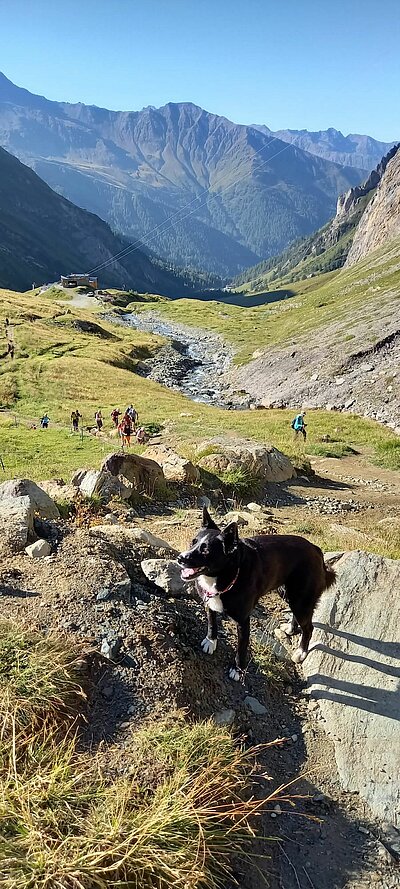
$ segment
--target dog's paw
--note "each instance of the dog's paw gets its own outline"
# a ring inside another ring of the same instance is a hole
[[[231,667],[229,670],[229,678],[234,681],[240,681],[242,675],[242,671],[235,667]]]
[[[201,643],[201,647],[204,653],[210,655],[214,654],[217,647],[217,639],[210,639],[209,637],[205,637]]]
[[[280,625],[279,629],[287,636],[291,636],[296,634],[296,627],[294,626],[292,620],[288,622]]]
[[[300,648],[298,648],[294,653],[292,656],[292,661],[297,664],[303,663],[305,660],[308,654],[308,652]]]

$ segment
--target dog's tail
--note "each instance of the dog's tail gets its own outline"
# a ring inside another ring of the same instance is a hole
[[[333,585],[335,583],[336,579],[336,573],[334,569],[325,563],[324,562],[325,576],[325,589],[327,589]]]

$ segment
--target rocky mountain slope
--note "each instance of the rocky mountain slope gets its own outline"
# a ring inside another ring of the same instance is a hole
[[[255,126],[267,135],[276,136],[286,142],[292,143],[314,155],[345,166],[353,166],[367,171],[374,168],[382,156],[386,154],[395,143],[376,140],[368,135],[352,134],[345,136],[339,131],[334,128],[329,128],[324,131],[314,131],[285,129],[273,131],[266,126]]]
[[[270,319],[265,318],[265,346],[254,354],[254,360],[230,374],[231,383],[259,397],[265,405],[300,407],[324,407],[331,410],[348,410],[386,423],[400,431],[400,388],[397,381],[400,355],[399,288],[400,284],[399,269],[400,243],[397,238],[384,250],[376,251],[349,269],[344,269],[322,286],[307,294],[285,300],[271,309]],[[267,346],[275,322],[281,324],[279,341]]]
[[[333,213],[338,195],[360,181],[362,174],[355,166],[345,167],[317,157],[248,126],[240,126],[189,103],[169,104],[160,109],[146,108],[139,112],[116,112],[91,106],[53,102],[15,86],[4,75],[0,75],[0,144],[30,166],[54,188],[80,206],[97,213],[114,228],[133,239],[139,237],[160,255],[181,266],[195,266],[226,276],[282,250],[288,243],[320,227]]]
[[[373,244],[372,232],[379,227],[376,221],[377,216],[385,214],[385,223],[381,228],[382,236],[376,247],[385,241],[384,233],[393,231],[393,237],[397,234],[395,219],[398,214],[398,195],[396,204],[397,181],[398,175],[397,168],[400,163],[400,145],[394,145],[364,181],[339,197],[335,217],[326,225],[308,238],[302,239],[292,245],[279,256],[271,258],[244,272],[233,280],[233,286],[240,286],[250,281],[252,290],[263,289],[276,279],[286,283],[322,272],[328,272],[341,267],[345,264],[349,252],[354,256],[358,254],[352,251],[353,238],[364,228],[359,223],[362,218],[369,219],[370,211],[366,212],[370,203],[390,161],[396,156],[390,186],[383,185],[383,193],[387,198],[379,198],[379,205],[367,227]]]
[[[350,266],[367,256],[376,249],[391,241],[400,235],[400,145],[385,166],[384,173],[377,187],[376,192],[365,211],[356,230],[352,245],[345,265]]]
[[[28,289],[34,281],[38,284],[59,279],[59,275],[89,270],[123,250],[126,242],[112,232],[109,226],[96,216],[79,208],[55,192],[32,171],[0,147],[0,286],[22,290]],[[179,283],[172,273],[154,263],[143,251],[135,251],[101,271],[101,284],[132,288],[137,290],[161,292],[167,294],[176,293]]]

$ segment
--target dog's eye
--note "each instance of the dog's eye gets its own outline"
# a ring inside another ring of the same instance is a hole
[[[206,553],[207,551],[207,545],[204,543],[200,545],[200,549],[199,547],[201,553]]]

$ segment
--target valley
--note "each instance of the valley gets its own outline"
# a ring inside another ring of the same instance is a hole
[[[400,145],[334,129],[270,129],[265,124],[241,125],[188,101],[159,102],[137,111],[118,111],[79,102],[53,101],[20,87],[0,73],[0,282],[0,882],[3,889],[312,889],[398,889],[400,844],[398,763],[400,524]],[[139,91],[138,70],[150,91],[157,34],[146,35],[146,65],[139,69],[135,21],[129,88],[133,107]],[[300,664],[296,623],[313,632]],[[84,64],[96,73],[97,47],[94,40]],[[247,602],[252,609],[248,663],[242,656],[248,633]],[[117,57],[101,59],[110,85]],[[218,610],[218,639],[206,614]],[[71,56],[82,35],[79,27],[70,37]],[[193,545],[195,570],[182,571]],[[92,286],[67,286],[80,273]],[[297,432],[293,419],[301,410],[306,427]],[[212,66],[212,35],[207,32],[208,66]],[[261,576],[264,594],[250,600]]]

